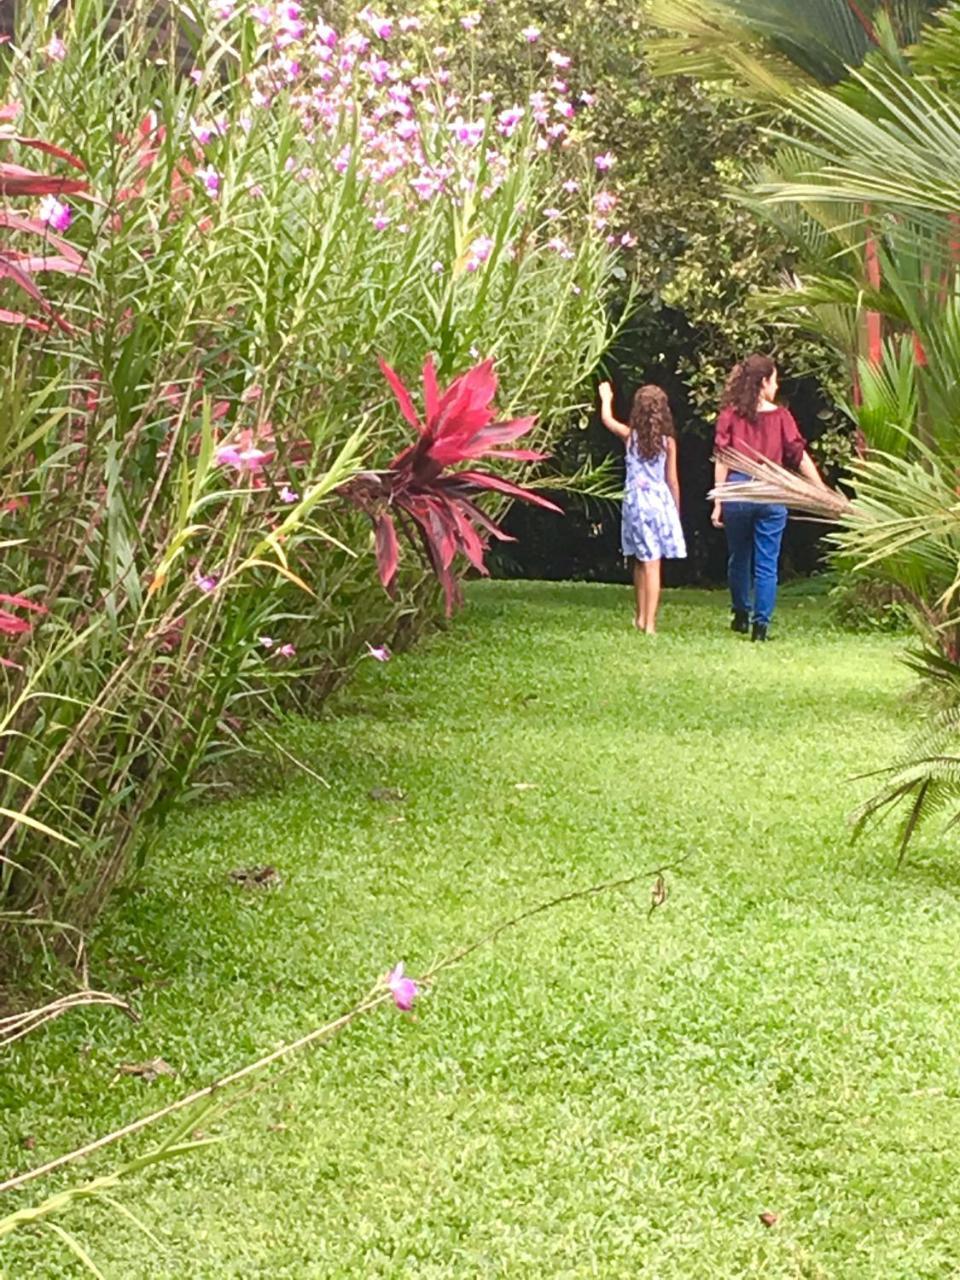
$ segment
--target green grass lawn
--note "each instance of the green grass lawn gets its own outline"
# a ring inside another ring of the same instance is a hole
[[[777,644],[755,647],[729,634],[722,595],[670,592],[655,641],[631,633],[628,591],[605,586],[480,584],[452,629],[385,667],[371,662],[320,723],[298,728],[293,746],[331,786],[301,776],[186,813],[168,830],[142,891],[113,907],[92,947],[92,976],[104,986],[133,993],[144,1020],[136,1027],[109,1010],[72,1014],[7,1057],[0,1080],[0,1167],[10,1171],[51,1156],[210,1080],[345,1009],[399,958],[415,973],[499,919],[551,894],[691,855],[651,919],[648,885],[545,914],[446,975],[410,1018],[385,1008],[317,1051],[212,1126],[224,1144],[128,1184],[124,1199],[162,1240],[160,1250],[110,1209],[84,1209],[65,1218],[107,1277],[648,1277],[652,1280],[813,1277],[917,1280],[960,1275],[956,1198],[960,1177],[960,880],[953,846],[927,837],[898,874],[887,830],[851,848],[845,817],[867,785],[849,778],[886,762],[910,728],[911,677],[896,662],[899,641],[832,630],[821,600],[800,594],[783,603]],[[79,1275],[56,1241],[25,1238],[0,1253],[9,1277]],[[275,863],[284,883],[269,893],[231,887],[227,872],[252,863]],[[177,1080],[114,1079],[117,1064],[160,1056],[179,1070]],[[405,804],[371,800],[374,787],[402,788]]]

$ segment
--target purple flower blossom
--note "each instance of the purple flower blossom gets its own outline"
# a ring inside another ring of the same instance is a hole
[[[365,8],[358,14],[358,18],[366,23],[378,38],[386,41],[391,38],[393,31],[393,23],[389,18],[373,13],[369,8]]]
[[[464,30],[471,31],[480,25],[481,19],[479,15],[474,13],[461,17],[460,24]]]
[[[269,455],[258,448],[238,449],[234,446],[228,445],[219,448],[215,454],[217,465],[230,467],[238,471],[256,472],[262,469]]]
[[[571,61],[570,57],[557,51],[550,51],[547,56],[548,60],[552,66],[558,70],[563,70],[571,66]]]
[[[554,237],[546,243],[546,248],[557,253],[562,259],[571,259],[575,256],[573,252],[562,238],[558,237]]]
[[[474,147],[482,141],[485,131],[485,126],[483,122],[472,122],[463,120],[461,116],[450,126],[459,142],[470,147]]]
[[[554,220],[562,216],[560,209],[553,207],[543,209],[543,216],[549,220]]]
[[[536,43],[540,38],[542,33],[536,26],[530,25],[523,29],[521,34],[526,41],[531,44]]]
[[[196,170],[196,177],[200,180],[207,191],[212,195],[216,196],[219,192],[221,178],[217,170],[212,166],[208,166]]]
[[[360,55],[366,52],[370,43],[369,39],[358,32],[354,31],[347,36],[342,43],[342,47],[346,54]]]
[[[390,661],[392,657],[391,651],[387,645],[374,646],[367,643],[366,647],[368,651],[368,655],[377,661],[383,663]]]
[[[386,984],[392,994],[396,1007],[403,1011],[410,1011],[419,993],[416,982],[409,978],[404,976],[404,967],[402,963],[398,963],[394,969],[387,975]]]
[[[65,43],[56,33],[51,37],[45,49],[45,54],[48,60],[52,62],[62,62],[65,58],[67,52]]]
[[[196,120],[191,120],[190,127],[191,132],[196,141],[202,146],[206,146],[211,140],[214,134],[214,130],[212,126],[198,123]]]
[[[316,38],[322,45],[328,48],[332,48],[337,42],[337,34],[335,30],[325,22],[320,20],[315,29]]]
[[[615,156],[611,152],[607,152],[595,157],[595,166],[601,172],[607,172],[612,168],[616,160]]]
[[[264,648],[268,650],[272,649],[277,642],[272,637],[264,635],[258,637],[259,644]]]
[[[213,7],[215,17],[220,21],[227,21],[234,16],[235,9],[234,0],[217,0]]]
[[[407,33],[415,31],[419,31],[422,27],[422,22],[417,16],[406,16],[400,19],[399,27],[402,32]]]
[[[431,265],[431,272],[437,275],[442,274],[444,270],[444,266],[442,262],[436,259]]]
[[[498,116],[498,129],[503,136],[508,138],[512,136],[524,115],[524,110],[518,105],[501,111]]]
[[[280,501],[286,504],[292,504],[299,501],[299,494],[287,485],[284,485],[279,492]]]
[[[72,211],[68,205],[62,202],[49,193],[40,201],[39,218],[56,232],[63,232],[67,230],[72,219]]]
[[[625,248],[635,248],[638,242],[636,235],[629,232],[624,232],[620,239],[621,246]]]
[[[470,252],[473,258],[480,263],[486,262],[489,258],[495,246],[494,240],[487,236],[481,236],[474,239],[470,246]]]
[[[217,575],[203,575],[198,571],[195,577],[195,584],[200,591],[206,594],[213,592],[216,588],[219,582]]]
[[[568,179],[563,184],[563,190],[569,194],[574,194],[579,191],[579,183],[572,179]]]
[[[598,214],[604,215],[612,212],[618,203],[617,198],[614,194],[605,190],[598,192],[594,199],[594,206]]]
[[[277,652],[278,656],[285,658],[295,657],[297,651],[292,643],[286,643],[278,647]]]
[[[376,230],[381,231],[385,229],[389,226],[391,221],[390,217],[383,214],[378,214],[373,217],[372,222]]]

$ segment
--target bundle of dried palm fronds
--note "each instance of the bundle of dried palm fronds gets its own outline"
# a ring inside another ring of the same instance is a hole
[[[790,509],[824,521],[835,522],[851,513],[852,507],[850,500],[841,493],[821,483],[814,482],[767,459],[750,457],[733,449],[723,449],[716,453],[715,460],[727,466],[730,470],[749,476],[749,481],[729,481],[712,489],[709,496],[713,501],[727,502],[734,501],[784,505]]]

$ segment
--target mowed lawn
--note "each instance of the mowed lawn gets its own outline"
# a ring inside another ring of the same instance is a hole
[[[960,1275],[960,847],[930,832],[898,873],[889,828],[851,847],[847,815],[871,785],[850,778],[887,762],[910,732],[914,682],[896,659],[902,640],[836,631],[820,599],[799,594],[783,601],[776,644],[754,646],[728,633],[722,594],[668,592],[660,635],[652,641],[631,632],[628,592],[607,586],[478,584],[452,628],[383,667],[371,661],[320,722],[295,728],[286,741],[330,786],[295,773],[184,813],[168,830],[141,891],[112,906],[91,948],[92,979],[133,996],[144,1018],[138,1027],[108,1010],[69,1015],[4,1059],[0,1080],[0,1166],[9,1171],[54,1155],[222,1074],[346,1009],[398,959],[414,974],[502,918],[551,895],[685,858],[662,908],[649,916],[650,884],[545,913],[447,973],[409,1018],[387,1007],[328,1043],[206,1127],[222,1144],[128,1183],[121,1198],[159,1238],[152,1243],[111,1207],[82,1209],[64,1218],[106,1277],[648,1277],[652,1280],[815,1277],[909,1280]],[[0,1250],[9,1277],[81,1274],[53,1237],[26,1237]],[[232,868],[273,863],[283,884],[266,892],[229,884]],[[178,1070],[176,1079],[115,1078],[118,1065],[160,1056]],[[113,1167],[109,1154],[82,1167],[87,1174]]]

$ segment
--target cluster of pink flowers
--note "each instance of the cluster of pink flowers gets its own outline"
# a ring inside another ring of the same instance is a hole
[[[496,104],[488,91],[466,101],[454,89],[448,49],[438,46],[425,50],[410,42],[423,25],[415,16],[395,18],[367,6],[361,9],[351,30],[337,31],[325,20],[307,18],[298,0],[258,0],[250,6],[230,0],[211,0],[216,18],[228,22],[251,21],[261,38],[260,56],[249,78],[251,111],[267,111],[282,93],[297,112],[308,145],[325,138],[331,143],[331,167],[369,184],[370,222],[379,231],[406,232],[411,210],[438,199],[488,201],[502,185],[514,165],[515,137],[539,152],[568,147],[581,136],[580,119],[593,100],[586,93],[575,96],[566,78],[573,59],[560,48],[531,54],[542,62],[543,82],[522,102]],[[192,120],[192,135],[201,148],[215,147],[226,126],[223,121]],[[221,175],[210,157],[194,176],[214,199],[221,194]],[[287,169],[306,184],[326,179],[313,167],[291,158]],[[478,271],[490,257],[472,246],[466,259],[467,271]],[[469,34],[483,28],[479,12],[462,17],[460,26]],[[532,47],[541,43],[541,30],[529,25],[518,36]],[[594,158],[597,173],[605,173],[615,161],[607,152]],[[542,245],[566,256],[566,241],[546,236]],[[354,142],[342,142],[345,121],[355,120]],[[237,124],[248,131],[255,122],[248,115]]]

